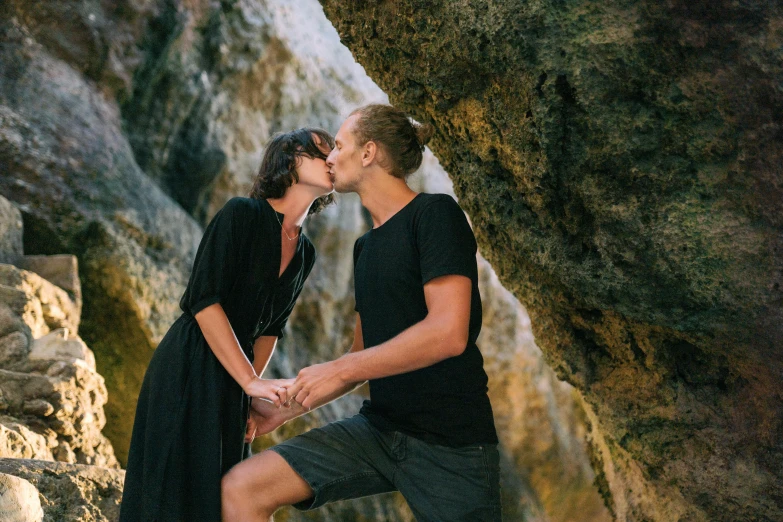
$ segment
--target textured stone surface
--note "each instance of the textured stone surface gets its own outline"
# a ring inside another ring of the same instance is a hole
[[[118,466],[111,444],[101,432],[106,423],[104,412],[107,395],[104,379],[97,373],[94,354],[78,336],[70,332],[78,327],[79,317],[67,293],[35,274],[9,265],[0,265],[0,290],[11,298],[0,300],[0,454],[4,457],[36,458],[110,466]]]
[[[152,349],[177,313],[177,304],[202,225],[228,197],[245,192],[263,151],[261,146],[275,131],[316,124],[334,131],[350,107],[387,98],[357,66],[314,0],[291,2],[280,0],[256,1],[120,2],[115,10],[93,2],[11,1],[0,12],[4,38],[0,80],[0,166],[13,174],[0,180],[0,191],[20,205],[25,218],[27,253],[70,253],[78,255],[85,302],[80,333],[95,351],[99,371],[105,376],[111,402],[106,406],[107,432],[122,459],[127,446],[137,390]],[[543,364],[531,338],[524,308],[502,291],[482,261],[482,291],[486,291],[485,350],[504,448],[503,488],[507,520],[581,520],[584,513],[604,521],[581,439],[580,409],[569,387],[560,384]],[[316,241],[320,257],[269,371],[287,377],[304,365],[334,357],[347,349],[353,320],[352,245],[368,224],[356,197],[346,196],[322,215],[308,220],[307,233]],[[413,520],[399,496],[393,495],[334,505],[309,515],[289,510],[279,515],[287,520]],[[276,440],[357,411],[361,393],[323,409],[273,435]],[[1,433],[25,454],[35,455],[50,439],[9,422]],[[448,190],[449,183],[442,178],[420,185],[429,190]],[[31,398],[27,410],[46,414],[48,406]],[[56,349],[72,354],[82,348],[78,344]],[[426,168],[443,173],[430,155]],[[56,458],[73,458],[64,445]]]
[[[10,262],[22,254],[23,249],[22,220],[21,214],[17,208],[8,200],[0,196],[0,263],[6,263]]]
[[[113,522],[119,520],[119,509],[125,472],[122,470],[74,464],[69,464],[23,459],[0,459],[0,473],[16,476],[29,481],[39,492],[44,522],[63,522],[67,521],[92,522]]]
[[[37,489],[29,482],[21,478],[10,475],[4,473],[0,473],[0,519],[6,522],[40,522],[43,518],[43,512],[39,498]]]
[[[36,274],[7,264],[0,264],[0,290],[5,297],[0,303],[0,336],[22,329],[24,325],[29,331],[29,335],[35,338],[43,336],[55,329],[66,329],[70,332],[77,333],[80,322],[80,312],[79,303],[75,302],[68,293]]]
[[[19,267],[37,274],[54,285],[66,291],[74,302],[78,309],[78,316],[81,312],[82,300],[81,284],[78,272],[78,261],[75,256],[66,254],[58,255],[26,255],[15,264]]]
[[[25,251],[29,254],[76,254],[79,258],[85,305],[82,333],[99,355],[99,367],[113,392],[106,412],[112,420],[106,432],[117,440],[121,456],[126,449],[141,377],[154,347],[179,313],[177,305],[202,228],[140,170],[122,130],[116,97],[123,97],[138,59],[135,38],[142,34],[145,7],[128,2],[106,11],[95,2],[4,2],[0,14],[0,32],[3,44],[0,48],[0,170],[11,175],[0,176],[0,192],[21,208],[25,223]]]
[[[431,146],[453,179],[458,197],[472,219],[482,249],[504,283],[528,308],[538,343],[557,373],[580,389],[595,414],[594,461],[602,472],[598,482],[619,520],[775,520],[783,517],[783,401],[783,313],[781,306],[783,275],[783,191],[781,125],[781,8],[777,2],[542,2],[416,1],[347,3],[323,0],[324,9],[359,62],[397,104],[438,128]]]

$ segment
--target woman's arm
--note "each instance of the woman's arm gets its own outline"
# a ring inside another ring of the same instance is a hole
[[[256,339],[253,349],[254,351],[254,356],[253,367],[257,375],[261,377],[266,369],[275,349],[278,338],[275,336],[263,336]]]
[[[277,393],[278,389],[285,386],[291,380],[264,380],[259,378],[254,368],[244,353],[222,307],[218,302],[198,312],[195,317],[208,344],[220,363],[249,396],[270,400],[278,407],[281,401]]]

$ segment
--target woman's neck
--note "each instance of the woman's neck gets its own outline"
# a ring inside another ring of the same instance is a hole
[[[272,198],[266,199],[276,212],[284,214],[284,218],[282,224],[287,231],[296,233],[298,227],[301,227],[308,214],[310,208],[315,200],[312,195],[303,191],[295,190],[296,184],[288,189],[282,198]]]

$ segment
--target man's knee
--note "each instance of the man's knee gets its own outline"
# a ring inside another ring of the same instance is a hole
[[[292,486],[290,478],[281,473],[275,461],[278,456],[270,452],[265,452],[235,466],[222,478],[221,487],[223,502],[249,509],[258,515],[265,514],[271,515],[277,509],[287,504],[289,490]],[[275,475],[285,480],[275,480]]]
[[[221,482],[221,494],[222,502],[225,506],[230,507],[239,508],[245,505],[253,496],[247,495],[248,485],[245,475],[242,470],[235,467],[222,477]]]

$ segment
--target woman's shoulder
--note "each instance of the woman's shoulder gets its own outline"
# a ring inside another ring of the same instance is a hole
[[[236,196],[228,200],[223,207],[223,210],[229,211],[233,214],[238,214],[243,215],[253,213],[258,214],[263,212],[263,201],[253,198]]]

